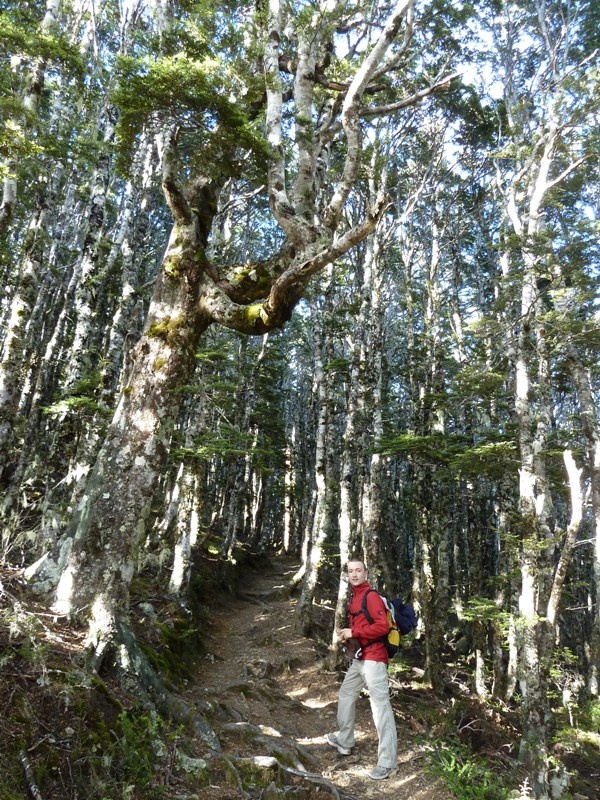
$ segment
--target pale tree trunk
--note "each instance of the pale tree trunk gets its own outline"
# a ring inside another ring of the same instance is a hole
[[[193,458],[180,463],[167,510],[159,528],[159,535],[168,539],[173,536],[173,553],[169,589],[172,594],[181,595],[188,589],[194,550],[200,542],[200,513],[202,501],[198,476],[200,468]],[[192,449],[197,436],[204,426],[206,414],[205,404],[201,403],[200,408],[193,402],[186,416],[189,422],[185,429],[184,447]]]
[[[242,525],[243,513],[248,478],[247,459],[241,456],[236,459],[228,482],[227,503],[224,515],[226,526],[220,549],[221,554],[227,558],[231,558]],[[248,406],[252,405],[253,388],[249,379],[242,377],[236,390],[237,396],[235,407],[239,415],[239,424],[240,430],[247,431],[248,411]],[[239,347],[238,358],[242,373],[247,354],[247,340],[241,339]]]
[[[435,690],[442,689],[443,681],[440,658],[441,642],[445,629],[446,609],[441,620],[437,616],[437,575],[434,527],[436,523],[430,510],[433,505],[431,470],[427,469],[419,457],[415,457],[413,467],[413,483],[416,500],[415,565],[415,574],[413,584],[413,591],[420,601],[420,614],[425,626],[426,634],[424,641],[425,655],[425,676]]]
[[[521,555],[521,592],[519,602],[520,623],[519,628],[519,681],[523,698],[522,705],[523,727],[520,756],[529,766],[536,798],[547,797],[547,685],[547,666],[546,647],[541,648],[542,640],[547,646],[546,623],[538,617],[541,599],[540,572],[545,568],[538,562],[539,540],[547,519],[544,492],[544,475],[541,454],[545,441],[545,430],[540,428],[534,442],[532,435],[532,413],[529,394],[531,389],[528,325],[532,323],[532,308],[537,302],[526,279],[521,308],[523,318],[517,348],[515,409],[519,423],[520,478],[519,483],[520,509],[523,545]],[[539,470],[540,496],[536,495],[537,474]],[[535,447],[540,448],[536,459]]]
[[[547,576],[552,574],[552,553],[549,544],[540,549],[550,538],[549,524],[552,508],[546,478],[544,462],[549,419],[548,372],[545,331],[539,320],[539,299],[535,283],[536,266],[534,258],[528,250],[523,249],[523,280],[520,311],[521,322],[515,345],[515,410],[517,418],[520,461],[519,478],[519,506],[522,533],[521,570],[521,585],[517,642],[519,655],[519,680],[522,696],[522,714],[523,726],[519,758],[528,765],[535,797],[548,798],[548,728],[549,712],[547,694],[548,673],[552,650],[552,635],[545,617],[545,604],[548,598]],[[527,241],[539,232],[539,206],[535,206],[536,198],[542,199],[538,188],[547,181],[543,170],[530,185],[529,227],[524,229],[515,209],[511,209],[512,221],[517,233]],[[533,407],[531,373],[537,364],[537,393],[535,411]]]
[[[348,384],[346,408],[340,467],[340,513],[339,517],[340,539],[340,565],[343,569],[359,540],[358,529],[359,518],[357,489],[359,456],[357,445],[357,420],[359,413],[359,396],[361,389],[361,376],[365,367],[364,362],[364,348],[362,340],[362,333],[365,329],[365,319],[361,316],[351,335],[350,348],[350,371]],[[346,591],[343,595],[345,604]],[[342,576],[346,573],[342,571]]]
[[[445,632],[445,621],[450,602],[448,548],[448,528],[442,516],[443,512],[434,493],[435,467],[421,465],[416,467],[419,471],[419,516],[422,521],[420,529],[421,544],[422,586],[424,597],[424,615],[427,627],[425,673],[434,688],[440,688],[442,683],[441,658]],[[443,392],[440,336],[442,288],[441,283],[440,241],[442,232],[435,217],[431,220],[431,248],[427,277],[427,303],[425,311],[424,330],[426,349],[423,368],[425,383],[420,394],[419,414],[421,434],[444,433],[445,427],[444,413],[433,397]]]
[[[295,491],[297,483],[297,474],[294,455],[296,440],[296,427],[292,426],[286,436],[285,466],[284,483],[284,518],[283,551],[288,554],[296,552],[297,546],[297,507],[295,495]]]
[[[362,533],[363,549],[370,571],[370,577],[375,578],[381,573],[384,585],[389,593],[393,591],[393,577],[388,562],[389,551],[384,544],[386,537],[383,528],[383,516],[382,501],[384,464],[382,454],[373,451],[383,433],[383,413],[382,404],[384,331],[383,326],[384,303],[382,295],[383,275],[383,246],[382,235],[375,235],[369,239],[365,261],[363,282],[364,308],[363,318],[367,332],[366,355],[363,366],[363,378],[369,384],[364,412],[372,417],[372,424],[365,426],[369,436],[363,440],[365,445],[364,459],[368,459],[367,484],[363,487],[362,504]]]
[[[583,517],[583,495],[581,478],[583,470],[577,467],[572,451],[566,449],[563,453],[563,459],[567,475],[570,495],[571,516],[565,532],[561,553],[555,571],[547,606],[547,617],[551,626],[555,626],[562,591],[569,566],[572,558],[572,554]]]
[[[312,608],[317,586],[321,577],[324,566],[324,545],[337,523],[334,519],[334,511],[337,504],[337,489],[332,458],[337,446],[332,412],[334,403],[333,382],[333,372],[330,366],[333,353],[333,346],[329,328],[333,319],[335,306],[332,286],[333,274],[333,267],[329,267],[325,292],[325,306],[319,338],[317,358],[315,365],[315,377],[318,388],[318,421],[316,435],[315,460],[316,490],[316,506],[302,591],[296,607],[296,625],[303,634],[309,635],[313,624],[313,613]]]
[[[431,518],[424,503],[427,498],[426,488],[423,484],[427,479],[424,472],[417,462],[414,475],[416,495],[419,501],[419,508],[417,512],[417,519],[415,553],[415,576],[413,584],[413,591],[418,592],[421,606],[420,610],[427,634],[424,639],[425,659],[425,676],[433,688],[437,690],[442,688],[443,682],[440,670],[439,649],[437,639],[430,638],[430,632],[433,626],[434,616],[435,581],[432,548],[430,544],[430,532]]]
[[[27,344],[26,332],[38,295],[39,279],[42,257],[42,239],[48,209],[42,208],[30,224],[19,283],[19,291],[10,303],[11,315],[6,325],[0,364],[0,476],[10,456],[16,409],[20,389],[22,368]]]
[[[286,427],[285,439],[286,443],[284,518],[284,547],[286,551],[299,555],[301,551],[307,554],[304,544],[307,538],[306,534],[311,528],[313,501],[314,475],[314,457],[316,388],[311,360],[309,369],[313,381],[298,380],[296,369],[288,378],[286,389],[288,400],[285,411]],[[298,575],[293,579],[299,581],[303,575],[306,563],[303,557]],[[295,360],[300,360],[300,354],[296,353],[291,357]],[[308,328],[312,330],[312,321]]]
[[[376,232],[366,243],[360,266],[356,269],[360,308],[355,329],[348,337],[350,369],[348,382],[341,467],[340,496],[340,526],[343,567],[350,553],[358,554],[360,546],[362,556],[369,567],[370,579],[376,582],[382,568],[379,541],[381,533],[380,506],[376,488],[372,487],[371,466],[377,471],[381,458],[372,452],[382,431],[380,394],[381,390],[382,324],[383,308],[376,305],[380,301],[381,285],[375,286],[374,281],[381,281],[380,232]]]
[[[590,375],[573,344],[568,342],[568,361],[578,397],[583,432],[585,441],[586,465],[590,483],[590,501],[592,513],[594,546],[593,567],[595,594],[597,599],[600,594],[600,430],[596,410],[596,404]],[[589,691],[592,696],[597,697],[600,693],[600,602],[596,599],[592,620],[592,632],[590,662]]]
[[[173,561],[169,584],[169,590],[172,594],[181,595],[187,590],[191,574],[191,568],[194,550],[200,541],[200,514],[198,494],[199,490],[197,477],[191,469],[182,465],[182,474],[179,482],[178,511],[176,518],[176,539],[173,552]]]
[[[107,194],[111,173],[110,157],[106,153],[99,160],[91,180],[91,193],[86,223],[87,228],[82,248],[81,257],[73,272],[74,290],[70,299],[68,311],[69,318],[75,315],[76,321],[68,347],[69,359],[68,366],[63,384],[63,390],[66,394],[72,389],[75,383],[87,375],[94,364],[93,358],[94,352],[90,350],[89,344],[93,337],[94,325],[94,313],[96,305],[96,292],[95,283],[98,277],[99,257],[99,245],[104,229]],[[115,127],[108,109],[104,122],[104,144],[108,149],[113,139]]]
[[[345,568],[341,572],[338,587],[334,618],[334,625],[328,661],[330,668],[334,669],[342,664],[342,654],[338,634],[338,630],[348,626],[348,617],[347,606],[350,589]]]

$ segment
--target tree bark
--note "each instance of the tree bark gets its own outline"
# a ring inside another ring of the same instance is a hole
[[[328,538],[339,539],[335,512],[338,502],[337,480],[333,468],[332,458],[337,449],[333,416],[334,397],[333,386],[333,372],[330,364],[333,352],[333,345],[329,329],[334,316],[333,267],[329,267],[325,292],[325,306],[320,333],[319,353],[316,369],[316,377],[318,388],[318,420],[316,436],[315,461],[316,489],[316,505],[305,576],[301,594],[296,607],[297,627],[305,635],[309,634],[313,626],[313,604],[316,594],[316,590],[326,565],[325,552],[325,544]]]

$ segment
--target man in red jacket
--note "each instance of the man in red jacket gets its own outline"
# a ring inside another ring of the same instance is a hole
[[[349,606],[350,627],[340,630],[338,634],[342,643],[352,638],[357,639],[361,647],[360,657],[352,660],[339,692],[337,718],[339,729],[337,735],[329,734],[326,740],[343,755],[350,755],[354,740],[355,705],[362,688],[368,689],[373,717],[379,740],[377,766],[367,775],[374,780],[386,779],[397,767],[397,735],[394,717],[390,701],[387,671],[388,655],[383,639],[389,631],[387,613],[380,595],[367,583],[367,572],[364,562],[360,560],[350,560],[347,566],[348,580],[353,591]],[[361,609],[364,596],[368,591],[367,608],[373,620],[370,624]]]

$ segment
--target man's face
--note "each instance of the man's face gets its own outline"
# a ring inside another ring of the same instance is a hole
[[[347,568],[348,580],[351,586],[358,587],[367,580],[367,570],[361,561],[352,561],[348,563]]]

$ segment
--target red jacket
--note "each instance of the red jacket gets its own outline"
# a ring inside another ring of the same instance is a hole
[[[367,618],[361,610],[364,594],[372,588],[367,581],[356,587],[352,587],[352,596],[348,605],[350,625],[352,636],[358,639],[363,648],[362,660],[370,660],[388,663],[388,655],[386,647],[383,641],[376,641],[365,647],[368,642],[387,636],[389,629],[387,613],[382,599],[376,591],[371,591],[367,598],[367,608],[373,620],[372,624],[368,622]]]

